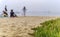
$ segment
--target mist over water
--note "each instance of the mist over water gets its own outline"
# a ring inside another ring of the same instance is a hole
[[[0,3],[0,15],[4,9],[5,5],[7,5],[8,13],[9,14],[11,9],[13,9],[16,14],[20,16],[24,15],[23,14],[23,10],[22,10],[25,5],[27,9],[26,14],[28,16],[60,16],[60,0],[1,0]]]

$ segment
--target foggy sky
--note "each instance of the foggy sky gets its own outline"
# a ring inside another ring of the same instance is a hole
[[[45,16],[53,15],[51,16],[58,15],[60,16],[60,0],[1,0],[0,3],[0,13],[1,11],[1,14],[4,9],[5,5],[7,5],[8,13],[9,13],[11,9],[14,9],[15,12],[17,12],[17,14],[22,15],[23,15],[23,13],[22,9],[25,5],[27,9],[27,13],[26,11],[27,15],[36,16],[42,16],[40,15]],[[18,13],[18,12],[19,12],[20,13]]]

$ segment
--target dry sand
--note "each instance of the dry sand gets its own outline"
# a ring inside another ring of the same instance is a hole
[[[23,17],[11,18],[0,18],[0,37],[34,37],[30,35],[28,35],[28,33],[32,33],[34,32],[30,29],[41,25],[39,24],[41,23],[48,20],[59,18],[60,17],[54,17],[42,16],[26,16],[28,17]]]

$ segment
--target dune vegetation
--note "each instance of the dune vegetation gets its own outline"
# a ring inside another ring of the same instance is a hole
[[[39,24],[43,26],[41,26],[36,28],[32,28],[32,30],[34,30],[33,36],[36,37],[60,37],[60,17],[59,19],[46,21],[42,23]]]

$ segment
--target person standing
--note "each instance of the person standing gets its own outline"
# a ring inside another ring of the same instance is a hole
[[[26,16],[26,7],[24,6],[23,8],[24,16]]]

